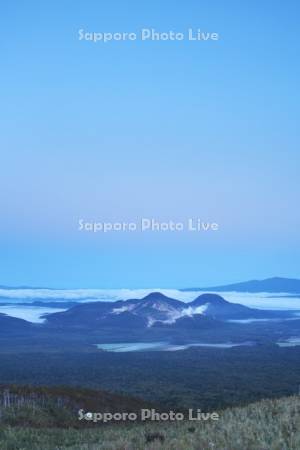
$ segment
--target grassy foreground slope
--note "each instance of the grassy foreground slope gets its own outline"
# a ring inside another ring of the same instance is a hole
[[[296,396],[276,400],[265,400],[240,408],[227,409],[221,412],[219,421],[203,422],[149,423],[130,425],[95,426],[95,428],[81,429],[73,429],[4,427],[0,427],[0,450],[164,450],[300,450],[300,397]]]

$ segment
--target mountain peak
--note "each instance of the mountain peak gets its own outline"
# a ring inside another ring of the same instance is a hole
[[[202,305],[208,303],[216,305],[217,304],[225,304],[229,303],[224,298],[219,295],[210,293],[206,293],[199,296],[192,302],[190,304]]]
[[[145,299],[146,301],[151,300],[155,301],[170,300],[170,298],[160,292],[153,292],[149,294],[142,298],[143,302]]]

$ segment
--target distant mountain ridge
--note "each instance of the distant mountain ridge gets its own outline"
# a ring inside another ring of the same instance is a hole
[[[208,287],[191,287],[179,289],[182,292],[193,292],[191,291],[208,292],[223,292],[230,291],[256,293],[262,292],[271,293],[281,293],[300,294],[300,279],[292,278],[278,277],[273,277],[260,280],[251,280],[223,285],[212,286]],[[28,289],[33,290],[37,289],[61,291],[70,290],[78,290],[75,288],[61,288],[30,286],[10,286],[0,285],[0,289],[7,290],[24,290]],[[81,290],[88,289],[90,288],[81,288]],[[152,293],[148,295],[154,294]]]
[[[201,288],[191,288],[181,289],[182,292],[194,291],[226,292],[232,291],[237,292],[260,293],[258,292],[275,293],[281,293],[300,294],[300,279],[293,279],[278,277],[275,277],[262,280],[253,280],[225,285],[209,287]]]
[[[229,302],[219,295],[206,293],[201,295],[189,303],[170,298],[159,292],[154,292],[141,299],[123,300],[112,302],[94,302],[79,304],[65,311],[45,315],[46,325],[67,328],[84,328],[96,330],[107,328],[121,328],[148,329],[162,327],[176,328],[201,326],[218,326],[219,322],[229,320],[260,319],[286,317],[291,317],[291,313],[287,311],[271,311],[255,309],[238,304]]]

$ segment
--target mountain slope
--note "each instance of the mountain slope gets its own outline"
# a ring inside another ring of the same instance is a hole
[[[11,317],[5,314],[1,313],[0,314],[0,334],[3,333],[7,334],[8,333],[14,333],[14,334],[20,331],[28,331],[34,329],[34,327],[31,323],[26,321],[22,319]]]
[[[61,313],[47,314],[47,323],[52,325],[100,328],[103,327],[126,327],[124,328],[136,327],[141,328],[151,326],[156,320],[166,320],[184,308],[184,303],[174,299],[167,297],[160,293],[152,293],[141,299],[135,299],[123,301],[109,302],[96,302],[81,304]]]
[[[40,429],[24,427],[3,428],[0,435],[0,442],[1,450],[7,450],[16,449],[16,443],[22,443],[22,450],[52,450],[56,448],[64,450],[106,450],[111,449],[160,450],[197,450],[202,449],[231,450],[256,450],[260,449],[277,450],[300,450],[300,429],[299,422],[300,396],[295,396],[274,400],[265,400],[242,407],[228,409],[218,412],[218,420],[167,422],[149,422],[141,424],[127,424],[123,426],[110,426],[100,427],[96,423],[93,429],[59,429],[44,428]]]
[[[281,311],[261,310],[234,303],[229,302],[219,295],[215,294],[202,294],[193,301],[188,304],[192,307],[203,307],[204,311],[203,313],[208,317],[214,318],[219,320],[242,319],[258,319],[285,318],[289,317],[293,314],[288,311]]]
[[[108,412],[114,413],[117,412],[138,412],[143,408],[150,408],[155,406],[153,404],[144,400],[127,395],[122,395],[108,392],[101,390],[93,390],[85,388],[74,388],[65,386],[41,387],[14,385],[0,385],[0,425],[39,427],[43,426],[54,427],[78,427],[88,425],[89,422],[78,420],[78,411],[81,409],[85,411],[93,411],[101,413]]]

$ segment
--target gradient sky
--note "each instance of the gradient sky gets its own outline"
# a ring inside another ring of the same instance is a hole
[[[299,67],[299,21],[300,7],[298,1],[208,1],[191,0],[177,4],[173,1],[40,1],[3,2],[1,9],[1,78],[0,285],[22,285],[60,287],[184,287],[209,285],[278,275],[300,277],[300,234]],[[94,221],[135,221],[141,217],[153,217],[163,220],[183,220],[192,216],[220,223],[220,232],[213,234],[179,233],[84,234],[77,231],[79,219]],[[95,32],[136,32],[147,27],[184,32],[190,27],[220,34],[218,42],[113,42],[105,44],[78,41],[78,29]]]

